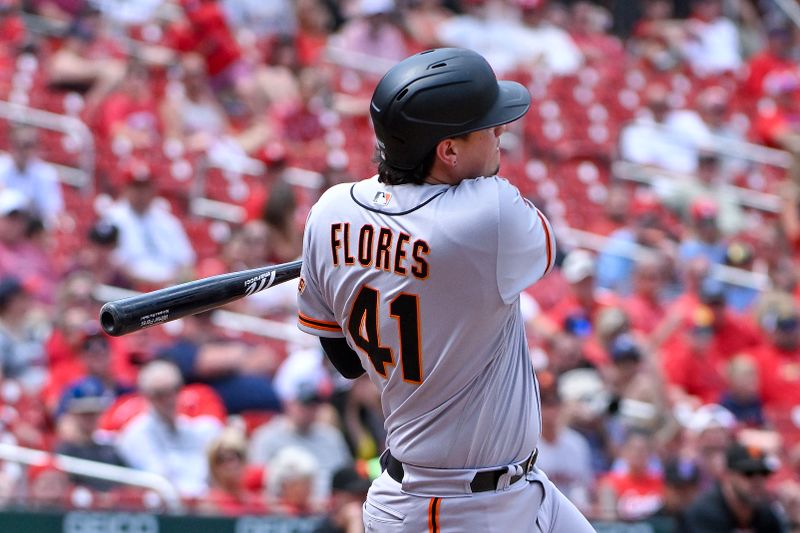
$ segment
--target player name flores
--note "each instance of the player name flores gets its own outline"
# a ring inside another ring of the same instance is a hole
[[[340,222],[331,224],[331,251],[334,266],[352,266],[357,264],[365,268],[371,267],[404,276],[409,274],[419,279],[426,279],[429,274],[429,265],[425,258],[430,252],[429,244],[421,239],[412,239],[411,235],[384,227],[376,228],[368,223],[357,229],[351,230],[350,223]]]

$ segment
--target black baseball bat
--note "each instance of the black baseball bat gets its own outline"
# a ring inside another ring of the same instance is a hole
[[[105,332],[113,336],[120,336],[162,323],[172,321],[188,315],[198,314],[224,305],[276,285],[299,277],[302,260],[213,276],[106,303],[101,309],[100,322]]]

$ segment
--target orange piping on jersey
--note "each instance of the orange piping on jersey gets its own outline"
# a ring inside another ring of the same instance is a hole
[[[554,256],[552,248],[551,232],[550,230],[549,223],[542,213],[537,209],[537,213],[539,218],[541,222],[545,233],[546,243],[546,267],[543,274],[544,275],[550,272],[554,265]]]
[[[439,509],[441,498],[435,497],[430,499],[429,508],[428,519],[429,533],[439,533]]]
[[[333,322],[322,321],[310,318],[300,313],[298,315],[298,320],[300,324],[310,328],[322,330],[326,331],[330,331],[341,332],[341,327],[337,323]]]

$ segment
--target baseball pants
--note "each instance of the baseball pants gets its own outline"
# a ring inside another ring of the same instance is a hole
[[[385,472],[373,482],[363,509],[365,531],[383,533],[510,533],[594,533],[594,529],[582,514],[555,486],[542,471],[534,467],[525,477],[504,489],[445,498],[408,494],[401,491],[401,485]]]

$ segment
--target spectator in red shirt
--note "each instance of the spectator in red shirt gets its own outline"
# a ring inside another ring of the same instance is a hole
[[[161,124],[157,100],[150,82],[150,75],[146,65],[132,60],[128,65],[127,71],[119,90],[110,96],[104,104],[99,124],[101,132],[107,136],[108,141],[117,146],[127,148],[127,151],[146,150],[159,145],[161,134]]]
[[[562,275],[569,285],[569,291],[547,314],[554,323],[562,325],[569,315],[582,314],[592,322],[596,320],[597,315],[602,309],[613,306],[616,302],[614,295],[609,291],[595,286],[595,259],[591,252],[581,249],[576,249],[569,252],[561,265],[560,270]]]
[[[797,96],[800,85],[800,75],[796,72],[783,71],[775,73],[765,80],[764,85],[765,92],[770,96],[770,100],[759,106],[753,129],[757,141],[772,147],[782,148],[796,154],[800,152],[800,100]]]
[[[747,63],[747,76],[741,88],[742,92],[747,96],[754,99],[764,96],[766,92],[765,82],[772,74],[789,71],[797,71],[797,63],[792,57],[792,52],[794,48],[794,28],[787,24],[775,24],[767,28],[766,35],[767,39],[765,48],[750,58]]]
[[[619,472],[612,472],[601,478],[598,489],[601,509],[604,517],[609,519],[638,520],[646,518],[661,508],[664,496],[664,484],[661,475],[653,472],[650,468],[650,460],[656,450],[651,434],[640,431],[631,431],[626,438],[620,457],[624,463],[624,469]]]
[[[652,252],[637,259],[633,274],[633,293],[623,301],[623,308],[630,318],[633,330],[648,335],[653,332],[665,317],[665,308],[663,301],[665,263],[662,256]]]
[[[789,307],[779,308],[765,315],[762,321],[768,336],[768,342],[752,352],[759,362],[759,372],[763,381],[761,389],[765,406],[780,409],[790,409],[800,404],[800,313],[795,302]]]
[[[226,428],[210,445],[208,451],[208,466],[211,479],[210,488],[200,505],[201,509],[210,513],[231,516],[237,516],[254,514],[263,515],[268,511],[264,497],[258,492],[249,490],[245,483],[246,465],[245,459],[246,453],[246,440],[239,430],[232,428]]]

